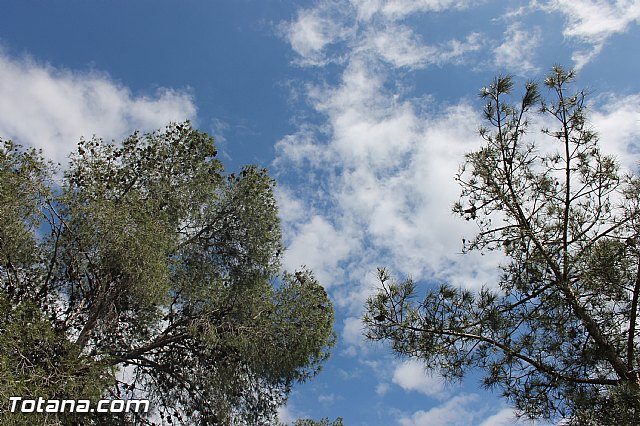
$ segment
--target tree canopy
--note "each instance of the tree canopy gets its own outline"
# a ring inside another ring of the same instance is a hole
[[[308,380],[319,371],[334,343],[333,308],[325,292],[309,270],[281,274],[279,257],[283,249],[273,181],[264,169],[249,165],[236,174],[225,174],[212,138],[183,122],[149,134],[135,133],[118,145],[97,139],[81,140],[60,183],[53,167],[35,149],[25,149],[10,141],[0,141],[0,398],[7,402],[10,396],[37,396],[50,399],[149,398],[154,412],[150,417],[128,414],[118,419],[86,414],[81,420],[86,424],[168,421],[189,424],[271,424],[294,383]],[[35,417],[0,414],[3,424],[33,422]],[[76,422],[63,414],[46,421]]]
[[[380,291],[368,300],[365,320],[369,339],[388,341],[396,352],[424,360],[426,366],[453,380],[461,378],[469,368],[483,371],[485,387],[496,388],[513,403],[520,414],[532,418],[550,418],[573,424],[635,424],[640,413],[640,336],[638,318],[640,290],[640,181],[633,175],[621,173],[615,158],[601,153],[596,132],[591,128],[586,112],[586,93],[570,88],[576,73],[555,66],[544,82],[550,96],[542,96],[536,83],[528,82],[518,103],[512,103],[513,78],[499,75],[479,94],[486,102],[484,114],[487,124],[478,131],[485,143],[480,150],[467,154],[456,179],[462,188],[460,201],[453,206],[454,213],[479,225],[478,236],[464,243],[463,250],[501,250],[505,256],[499,280],[476,292],[445,284],[428,290],[422,300],[411,277],[397,282],[385,269],[379,269]],[[534,119],[545,126],[539,139],[533,137],[530,129]]]

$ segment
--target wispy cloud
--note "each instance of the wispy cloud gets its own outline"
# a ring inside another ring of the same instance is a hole
[[[420,278],[442,280],[470,287],[494,283],[500,255],[459,255],[461,238],[473,236],[476,227],[451,215],[450,207],[460,191],[453,178],[465,153],[480,146],[475,128],[482,120],[477,109],[465,100],[443,105],[430,100],[406,98],[396,74],[402,68],[418,69],[440,61],[452,63],[482,45],[483,35],[475,32],[463,42],[450,41],[433,47],[409,25],[399,21],[412,13],[441,11],[447,8],[461,8],[463,4],[453,1],[431,2],[354,2],[320,2],[297,17],[332,17],[334,23],[357,22],[358,30],[331,40],[340,40],[345,59],[338,83],[330,85],[321,81],[307,85],[307,100],[313,111],[325,120],[321,125],[303,124],[297,132],[282,138],[276,146],[278,155],[275,163],[280,169],[293,167],[301,174],[303,191],[283,190],[291,196],[287,201],[306,215],[284,219],[285,227],[292,229],[287,261],[291,265],[304,261],[328,280],[328,286],[351,279],[357,283],[344,292],[337,291],[338,302],[360,309],[362,298],[372,290],[371,279],[365,271],[381,264]],[[516,21],[505,28],[502,43],[494,50],[495,62],[511,71],[529,74],[538,70],[530,55],[542,41],[542,32],[538,27],[528,28]],[[593,117],[603,125],[603,133],[611,130],[613,122],[622,124],[606,138],[612,146],[625,143],[624,152],[631,150],[637,121],[632,118],[637,99],[630,97],[612,104]],[[295,51],[296,38],[292,31],[289,40]]]
[[[137,129],[152,130],[162,127],[170,121],[179,121],[196,118],[196,109],[192,95],[188,90],[159,89],[151,96],[133,94],[126,86],[97,71],[75,71],[57,68],[28,57],[14,58],[0,50],[0,135],[22,144],[41,148],[49,158],[65,165],[68,153],[73,150],[82,135],[88,139],[94,135],[108,139],[121,139]]]
[[[518,418],[514,410],[507,407],[495,409],[482,402],[478,394],[460,394],[428,410],[420,410],[410,414],[401,415],[397,421],[403,426],[448,426],[476,424],[480,426],[551,426],[552,423],[541,421],[533,422],[523,418]]]
[[[299,230],[289,246],[288,259],[308,259],[326,275],[341,276],[354,271],[356,265],[373,269],[380,264],[423,277],[438,271],[438,278],[452,280],[456,284],[476,286],[491,278],[482,272],[496,266],[496,259],[487,257],[460,257],[461,237],[473,235],[475,227],[452,216],[450,208],[458,193],[453,177],[465,152],[477,147],[476,126],[480,119],[473,107],[463,102],[455,105],[441,106],[437,113],[427,112],[409,101],[404,101],[385,87],[384,71],[368,67],[366,61],[353,59],[344,70],[340,85],[333,87],[315,87],[308,94],[316,110],[327,118],[326,126],[329,130],[324,140],[307,137],[306,133],[290,135],[279,142],[279,164],[301,164],[306,157],[306,170],[322,169],[328,171],[311,193],[299,194],[297,203],[304,203],[310,211],[315,204],[324,208],[316,216],[305,218],[306,223],[284,223]],[[359,280],[362,286],[371,285],[364,273]],[[336,271],[342,266],[345,272]]]
[[[325,1],[312,8],[299,10],[296,19],[289,23],[284,23],[280,25],[282,33],[289,43],[292,49],[297,55],[296,64],[303,66],[322,66],[331,61],[336,61],[339,56],[333,54],[329,60],[326,54],[326,49],[334,43],[350,39],[356,29],[353,21],[349,19],[350,14],[343,9],[350,7],[348,3],[337,1]]]
[[[302,413],[297,410],[290,404],[286,404],[278,407],[277,411],[278,419],[281,422],[285,424],[289,424],[302,417],[303,417]]]
[[[542,32],[540,28],[536,27],[530,30],[524,28],[523,24],[519,22],[514,22],[509,25],[505,31],[503,41],[499,46],[494,49],[495,61],[496,66],[521,75],[526,75],[538,70],[531,58],[531,53],[536,51],[541,41],[541,37]]]
[[[338,263],[350,256],[358,241],[335,229],[334,225],[321,216],[315,215],[297,228],[297,234],[290,240],[284,259],[284,264],[287,269],[292,270],[298,269],[303,265],[313,269],[317,277],[327,289],[342,282],[335,283],[343,275],[338,268]]]
[[[313,66],[316,80],[305,82],[303,96],[309,108],[298,129],[277,142],[275,166],[283,178],[279,191],[288,246],[284,264],[291,268],[304,261],[328,288],[339,309],[347,316],[340,328],[345,356],[356,357],[360,365],[368,366],[380,381],[375,391],[380,398],[398,387],[437,398],[450,393],[436,377],[425,375],[423,366],[416,361],[397,364],[380,361],[379,353],[362,349],[360,316],[365,298],[377,289],[373,272],[377,266],[387,266],[401,278],[408,274],[423,283],[445,282],[470,288],[497,285],[501,255],[497,253],[460,255],[462,237],[469,239],[478,231],[477,226],[452,215],[451,206],[461,191],[453,179],[466,153],[482,145],[476,129],[482,120],[479,108],[469,97],[441,99],[407,88],[414,76],[428,75],[434,68],[448,70],[457,67],[488,68],[487,79],[498,67],[523,76],[539,73],[536,52],[545,44],[545,30],[527,23],[532,10],[540,8],[536,2],[491,24],[498,28],[497,35],[474,30],[462,35],[443,33],[436,37],[427,31],[419,31],[411,19],[421,13],[466,13],[475,3],[451,1],[321,1],[299,13],[284,27],[298,66]],[[603,143],[630,164],[638,150],[640,99],[634,95],[594,103],[593,125],[601,131]],[[479,395],[462,393],[432,409],[399,416],[396,420],[403,425],[481,424],[485,426],[506,424],[514,412],[503,407],[492,410],[479,402]],[[578,37],[569,32],[573,21],[567,20],[566,37]],[[607,39],[594,37],[589,43]]]
[[[302,66],[322,66],[331,62],[348,63],[354,55],[364,56],[371,60],[382,60],[395,67],[417,69],[430,65],[461,61],[466,54],[480,50],[482,46],[480,33],[472,33],[461,39],[454,39],[434,45],[425,44],[420,37],[412,28],[400,22],[409,15],[416,13],[438,12],[448,9],[463,9],[472,6],[474,2],[445,0],[437,1],[414,1],[394,0],[386,1],[335,0],[318,2],[314,7],[300,10],[293,22],[281,24],[282,33],[297,56],[294,62]]]
[[[617,96],[612,94],[601,95],[596,103],[602,107],[594,110],[590,117],[594,128],[598,133],[604,153],[613,155],[625,169],[637,172],[640,168],[640,95]]]
[[[613,35],[625,32],[631,25],[640,23],[640,0],[622,0],[613,2],[606,0],[553,0],[542,4],[543,9],[564,15],[566,22],[563,33],[566,37],[587,45],[584,49],[576,50],[572,57],[576,67],[580,69],[596,56],[602,49],[607,40]]]
[[[450,208],[458,193],[453,177],[464,154],[477,145],[476,128],[480,116],[466,101],[449,105],[422,104],[403,98],[403,92],[392,78],[393,71],[403,68],[414,69],[462,61],[466,54],[480,50],[484,39],[480,33],[472,33],[462,40],[454,39],[436,44],[428,44],[409,26],[398,21],[411,13],[434,12],[470,5],[454,1],[398,2],[355,2],[319,2],[314,8],[302,10],[288,27],[288,40],[302,63],[322,63],[318,55],[331,43],[341,43],[336,49],[345,54],[340,80],[336,85],[320,83],[307,85],[307,101],[314,111],[326,120],[319,126],[304,124],[296,132],[282,138],[276,145],[278,156],[274,164],[281,170],[292,168],[305,174],[300,183],[305,189],[309,180],[314,183],[309,192],[282,188],[283,200],[301,214],[282,218],[286,229],[291,230],[285,262],[291,268],[303,261],[331,286],[338,280],[356,282],[347,289],[334,291],[340,306],[350,306],[353,313],[359,313],[363,300],[373,289],[369,272],[381,265],[421,277],[434,277],[467,286],[477,286],[493,279],[487,271],[496,266],[497,258],[469,256],[462,260],[459,254],[462,236],[473,234],[475,227],[452,216]],[[322,29],[337,26],[343,29],[330,33]],[[300,40],[306,40],[305,48],[300,47]],[[343,30],[348,25],[358,30]]]
[[[406,26],[393,23],[381,30],[378,29],[367,35],[362,44],[360,49],[367,49],[374,55],[396,68],[422,69],[430,65],[440,65],[462,61],[467,53],[479,51],[482,47],[482,36],[478,33],[472,33],[462,40],[455,39],[436,45],[425,44],[420,37],[414,30]]]
[[[416,13],[435,12],[440,12],[449,9],[463,9],[468,8],[480,2],[477,1],[459,0],[355,0],[352,2],[355,6],[359,17],[364,20],[370,20],[378,15],[390,20],[399,20]]]

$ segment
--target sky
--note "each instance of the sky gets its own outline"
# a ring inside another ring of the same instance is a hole
[[[0,0],[0,137],[43,149],[46,155],[63,166],[80,137],[120,141],[135,130],[151,131],[173,121],[191,120],[197,128],[215,136],[220,157],[230,172],[250,163],[268,168],[278,183],[277,193],[287,248],[283,263],[290,270],[308,265],[327,290],[335,306],[338,343],[324,369],[314,380],[295,387],[279,418],[287,423],[299,418],[343,417],[345,425],[471,425],[492,426],[516,424],[513,409],[497,393],[481,388],[479,375],[471,374],[460,383],[446,383],[436,374],[428,374],[419,360],[396,357],[385,344],[368,342],[362,337],[363,301],[376,290],[375,269],[383,265],[398,277],[412,276],[423,289],[444,282],[475,289],[495,285],[500,255],[460,254],[461,238],[474,236],[475,226],[452,215],[451,206],[460,193],[454,178],[465,153],[480,147],[481,102],[476,93],[496,75],[512,74],[520,88],[529,79],[541,80],[554,64],[578,70],[577,88],[588,88],[591,125],[598,130],[604,150],[615,155],[622,167],[636,171],[640,160],[640,1],[558,0],[507,1],[417,0],[217,0],[114,0],[20,1]]]

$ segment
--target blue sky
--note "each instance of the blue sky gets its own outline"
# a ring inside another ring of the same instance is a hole
[[[419,361],[396,358],[386,346],[363,341],[359,319],[365,298],[375,290],[375,267],[386,266],[400,276],[411,275],[425,286],[444,281],[471,288],[494,284],[500,256],[459,255],[461,237],[474,235],[473,225],[456,219],[449,211],[459,192],[453,179],[464,154],[480,145],[476,130],[481,121],[477,91],[497,73],[511,73],[520,81],[541,77],[555,63],[579,69],[578,86],[591,90],[591,120],[608,152],[615,154],[624,167],[637,168],[640,143],[640,1],[552,0],[527,1],[381,0],[289,1],[285,0],[165,1],[0,1],[0,136],[40,148],[62,164],[81,136],[119,140],[136,129],[153,130],[172,120],[191,119],[198,128],[216,136],[223,161],[231,171],[249,162],[268,167],[278,182],[278,194],[288,250],[283,261],[290,270],[304,264],[312,268],[335,302],[338,344],[323,372],[315,380],[295,388],[286,407],[281,408],[281,420],[343,416],[347,425],[513,425],[513,411],[498,396],[480,388],[478,377],[471,375],[459,384],[446,385],[435,375],[427,375]]]

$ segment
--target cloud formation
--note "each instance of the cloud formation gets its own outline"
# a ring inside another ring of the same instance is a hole
[[[437,0],[410,1],[402,0],[372,1],[352,0],[320,1],[313,7],[300,10],[293,21],[281,25],[282,33],[296,55],[295,63],[301,66],[324,66],[330,63],[349,63],[354,54],[385,61],[395,67],[406,67],[410,69],[420,69],[433,64],[441,65],[453,61],[461,61],[466,54],[479,51],[482,46],[482,41],[479,33],[471,33],[461,40],[456,38],[437,44],[425,44],[420,36],[413,28],[402,23],[407,16],[417,13],[439,12],[449,9],[464,9],[472,6],[474,2],[465,1]]]
[[[346,16],[341,9],[339,2],[324,2],[321,7],[300,10],[294,22],[282,25],[282,31],[289,42],[292,49],[298,56],[297,63],[302,66],[320,66],[327,64],[327,59],[324,53],[327,47],[339,41],[349,39],[355,29],[344,20]],[[335,61],[336,57],[330,60]]]
[[[399,423],[403,426],[429,426],[436,425],[461,426],[473,424],[478,418],[478,412],[468,407],[478,401],[478,396],[474,394],[466,394],[453,397],[449,401],[425,411],[421,410],[416,412],[409,416],[404,416],[399,419]]]
[[[461,247],[461,237],[475,233],[473,225],[452,216],[451,207],[459,190],[453,178],[465,153],[477,147],[476,127],[480,120],[478,112],[465,101],[451,105],[418,104],[402,98],[402,93],[388,89],[387,69],[376,65],[377,53],[353,52],[337,86],[309,85],[308,100],[316,112],[327,119],[321,129],[313,130],[306,126],[280,140],[276,146],[278,157],[276,165],[295,169],[307,176],[318,176],[311,193],[297,193],[297,200],[292,199],[293,191],[283,187],[283,199],[305,215],[282,217],[286,228],[294,230],[284,262],[291,268],[304,261],[322,277],[354,278],[361,283],[350,290],[353,306],[360,310],[363,295],[372,290],[370,278],[365,271],[380,265],[422,277],[438,272],[438,279],[447,279],[458,285],[479,286],[492,278],[484,272],[496,266],[495,257],[470,255],[463,259],[457,254]]]
[[[536,51],[541,41],[541,37],[542,32],[540,28],[536,27],[530,30],[525,29],[521,22],[514,22],[509,25],[504,32],[504,39],[502,43],[494,49],[495,61],[498,68],[506,69],[521,75],[526,75],[538,70],[531,58],[531,53]]]
[[[593,110],[590,118],[594,128],[598,133],[603,152],[614,156],[623,168],[637,173],[640,167],[640,94],[621,96],[607,94],[597,98],[597,103],[601,107]]]
[[[148,131],[163,127],[170,121],[179,121],[196,118],[196,109],[191,92],[160,88],[151,96],[135,96],[127,87],[104,74],[93,71],[76,71],[56,68],[28,57],[14,58],[0,50],[0,136],[28,146],[42,148],[48,158],[65,165],[67,156],[75,147],[81,137],[90,138],[94,135],[108,139],[120,140],[137,129]]]
[[[374,350],[362,350],[359,319],[365,298],[376,290],[375,267],[386,266],[400,279],[408,275],[425,285],[444,282],[469,288],[497,285],[501,253],[461,255],[462,238],[470,239],[478,230],[475,224],[452,215],[451,206],[461,191],[453,179],[466,152],[477,150],[482,144],[476,128],[482,122],[481,107],[468,96],[437,95],[437,83],[425,84],[435,92],[424,91],[415,81],[464,68],[465,79],[478,77],[472,71],[482,71],[487,79],[478,83],[478,88],[499,71],[542,80],[541,70],[553,65],[537,63],[538,53],[547,43],[548,30],[528,23],[535,10],[540,15],[541,3],[535,1],[515,12],[497,11],[495,17],[481,19],[483,26],[464,28],[463,36],[446,31],[436,34],[415,24],[421,14],[473,14],[476,3],[451,1],[382,1],[347,0],[341,1],[320,1],[302,11],[284,28],[298,67],[312,67],[314,80],[304,82],[303,96],[309,109],[304,111],[299,128],[276,143],[276,166],[284,178],[278,192],[284,212],[282,218],[289,248],[284,258],[289,269],[302,261],[312,268],[328,288],[338,308],[346,311],[341,333],[344,356],[355,357],[381,380],[374,392],[380,398],[387,398],[395,386],[438,399],[448,392],[436,377],[425,375],[423,365],[413,360],[394,365],[388,372]],[[600,134],[604,152],[611,152],[628,168],[637,167],[640,151],[640,96],[603,94],[592,100],[590,121]],[[582,28],[586,16],[567,17],[572,5],[559,1],[544,3],[543,10],[565,17],[565,28],[557,29],[556,34],[595,51],[585,62],[573,55],[578,66],[584,66],[611,35],[622,32],[638,18],[633,18],[634,2],[618,2],[593,22],[599,30]],[[514,414],[512,409],[479,404],[479,394],[460,394],[431,409],[398,416],[401,425],[480,424],[484,426],[511,424]],[[630,15],[622,20],[616,18],[625,9]],[[534,139],[540,122],[531,127]]]
[[[519,419],[512,408],[500,408],[497,412],[493,412],[486,404],[481,402],[478,394],[460,394],[428,410],[420,410],[409,415],[405,414],[398,418],[398,423],[403,426],[461,426],[475,424],[482,426],[531,426],[535,425],[544,426],[551,426],[551,423],[540,421],[533,422],[525,419]]]
[[[499,254],[459,256],[462,238],[473,236],[477,230],[474,225],[451,215],[451,204],[458,198],[459,190],[453,178],[465,153],[478,148],[480,143],[476,130],[482,120],[479,109],[466,99],[443,104],[428,96],[412,98],[402,79],[403,70],[414,72],[428,67],[458,64],[472,60],[465,55],[483,48],[488,35],[473,32],[464,40],[430,43],[406,21],[411,14],[436,13],[473,7],[473,3],[450,1],[347,1],[319,1],[314,7],[302,10],[288,27],[287,39],[302,63],[325,64],[317,55],[329,57],[338,51],[341,56],[339,80],[331,85],[322,80],[306,84],[306,98],[311,110],[323,121],[321,125],[303,124],[298,131],[282,138],[276,145],[277,167],[297,170],[303,190],[296,193],[285,186],[281,191],[288,196],[286,202],[302,214],[282,218],[291,239],[285,262],[293,267],[304,261],[332,286],[353,279],[358,284],[341,293],[336,291],[339,305],[352,305],[354,314],[361,308],[364,297],[373,290],[370,272],[380,265],[417,277],[471,287],[496,284],[496,267],[501,259]],[[605,147],[612,147],[621,158],[635,149],[638,121],[635,117],[638,110],[638,97],[629,96],[596,104],[592,121],[600,128]],[[516,22],[507,22],[501,41],[493,51],[495,65],[529,76],[539,68],[533,59],[537,48],[543,41],[541,29]],[[598,43],[616,31],[623,31],[634,19],[634,3],[624,2],[606,9],[596,29],[588,30],[581,23],[588,17],[578,14],[566,23],[565,34]],[[545,5],[547,11],[561,10],[564,14],[573,7],[561,2],[552,2]],[[300,48],[301,38],[314,48]],[[619,18],[623,10],[630,12],[625,19]],[[322,34],[310,37],[308,32]]]
[[[504,408],[485,419],[479,426],[512,426],[522,424],[528,424],[528,422],[523,421],[519,421],[512,408]],[[532,425],[534,423],[529,423]]]
[[[627,31],[631,25],[640,23],[640,2],[636,0],[624,0],[612,2],[605,0],[553,0],[544,4],[543,8],[549,11],[562,14],[566,21],[563,31],[564,36],[587,45],[585,49],[575,51],[572,57],[577,69],[580,69],[601,52],[606,42],[611,36]]]
[[[378,15],[390,20],[399,20],[416,13],[435,12],[440,12],[449,9],[461,9],[468,8],[478,1],[452,0],[375,0],[371,1],[365,0],[355,0],[351,3],[356,7],[358,18],[365,20],[370,20]]]
[[[434,397],[440,394],[444,388],[444,382],[441,378],[426,372],[424,364],[414,359],[410,359],[398,365],[394,371],[392,381],[406,391],[416,391],[428,396]]]

